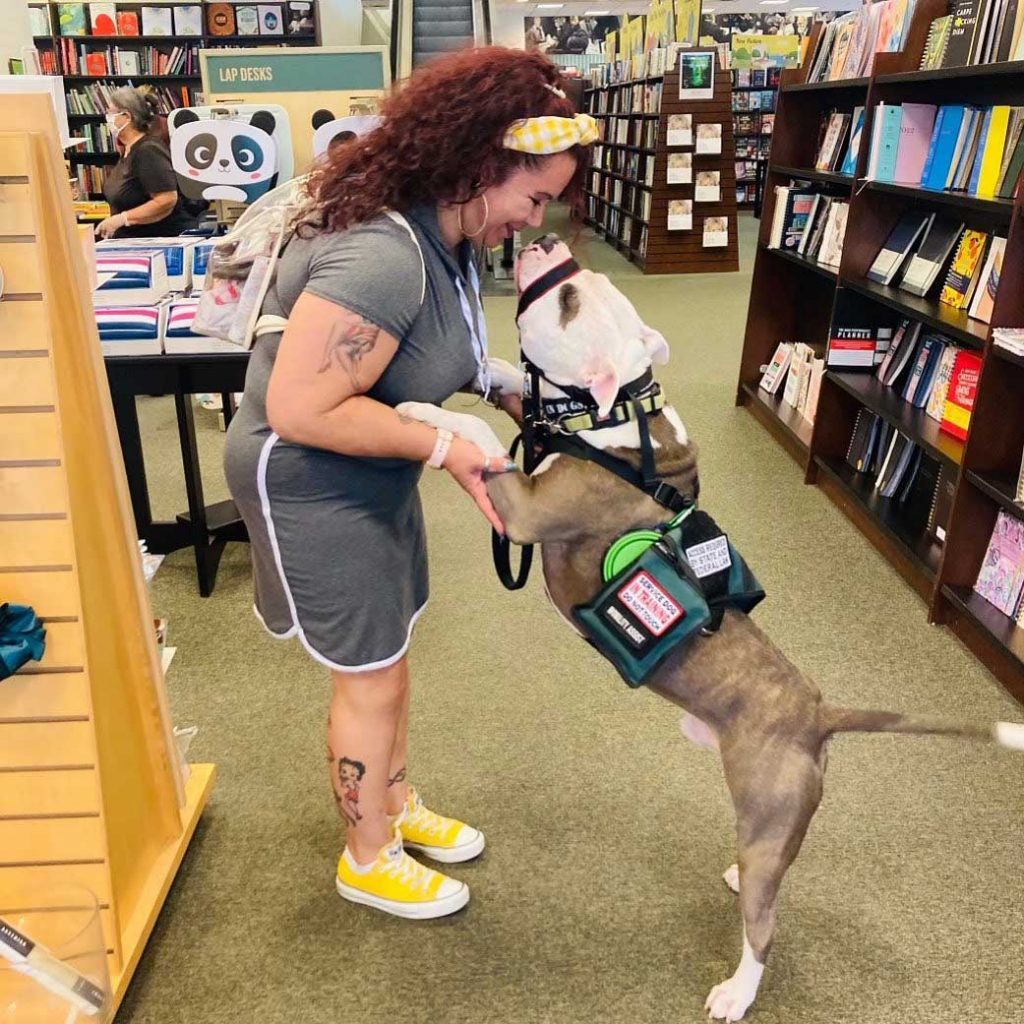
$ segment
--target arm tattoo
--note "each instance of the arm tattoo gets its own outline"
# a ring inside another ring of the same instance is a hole
[[[318,372],[323,375],[335,362],[347,372],[354,387],[360,389],[359,372],[362,359],[374,349],[381,330],[371,322],[361,317],[358,323],[351,323],[344,325],[336,325],[332,328],[325,344],[322,360]]]

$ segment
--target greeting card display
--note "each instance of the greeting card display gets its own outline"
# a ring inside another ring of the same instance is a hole
[[[669,231],[692,230],[692,200],[670,200],[668,208],[667,226]]]
[[[696,154],[722,154],[722,123],[706,123],[697,125],[696,134]]]
[[[692,146],[693,142],[692,125],[692,114],[686,113],[684,114],[673,114],[668,117],[667,128],[667,145],[671,147],[678,146]]]
[[[721,197],[720,180],[720,170],[702,170],[697,173],[695,185],[694,200],[698,202],[719,202]]]
[[[666,178],[667,184],[691,184],[693,180],[692,163],[692,153],[673,153],[668,155]]]
[[[702,244],[704,248],[723,247],[728,247],[728,217],[709,217],[704,219]]]

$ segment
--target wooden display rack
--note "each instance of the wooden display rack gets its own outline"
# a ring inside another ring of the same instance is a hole
[[[115,1008],[120,1003],[213,785],[214,765],[193,765],[187,785],[182,780],[96,327],[92,316],[91,285],[75,223],[50,98],[40,95],[0,97],[0,261],[7,288],[0,305],[0,600],[28,604],[46,621],[46,657],[0,684],[0,891],[20,906],[0,906],[0,914],[15,909],[59,909],[37,905],[48,886],[87,886],[99,899]]]
[[[634,200],[624,212],[633,219],[634,229],[625,239],[607,230],[609,208],[615,206],[588,187],[586,193],[597,202],[597,218],[587,217],[585,221],[646,274],[736,272],[739,267],[731,73],[715,66],[714,98],[707,100],[679,100],[679,68],[667,72],[663,78],[634,80],[584,91],[588,102],[599,93],[615,93],[621,88],[647,81],[664,81],[659,113],[596,114],[607,134],[616,117],[628,117],[631,123],[657,119],[656,147],[650,149],[602,142],[604,149],[635,151],[655,162],[653,185],[649,187],[640,180],[595,167],[588,170],[588,185],[595,170],[605,179],[617,178],[633,188]],[[669,202],[674,199],[694,199],[694,185],[667,184],[668,155],[679,152],[692,152],[694,181],[699,170],[720,171],[720,200],[716,203],[693,203],[691,231],[669,231],[667,224]],[[696,147],[667,147],[668,116],[679,113],[693,114],[694,142],[698,124],[717,123],[723,125],[721,154],[696,154]],[[703,248],[703,222],[706,217],[724,217],[728,220],[728,247]],[[641,194],[653,192],[649,220],[641,218]],[[640,241],[644,227],[647,231],[646,246]]]
[[[926,601],[929,621],[948,625],[1018,700],[1024,701],[1024,630],[972,591],[999,510],[1024,518],[1024,510],[1012,500],[1024,442],[1024,361],[993,344],[991,328],[1024,326],[1024,188],[1010,201],[865,180],[873,113],[878,103],[925,102],[936,104],[1024,104],[1024,61],[925,71],[918,70],[931,20],[947,13],[946,0],[918,0],[904,51],[878,55],[871,77],[818,83],[806,83],[807,67],[783,71],[737,391],[737,404],[745,405],[804,467],[806,483],[818,483]],[[935,421],[910,408],[870,373],[825,371],[814,427],[779,398],[758,389],[760,371],[780,341],[803,341],[824,355],[838,303],[856,305],[879,324],[907,317],[983,356],[983,367],[968,439],[963,443],[939,431]],[[959,217],[969,226],[1008,238],[991,327],[943,304],[867,280],[866,273],[902,213],[910,207]],[[883,417],[956,474],[956,491],[945,543],[941,546],[923,529],[911,529],[892,502],[878,497],[864,477],[853,473],[844,461],[857,413],[863,407]],[[767,248],[775,204],[774,187],[794,180],[810,183],[850,202],[847,234],[838,274],[794,253]],[[833,109],[849,112],[862,104],[866,111],[856,177],[812,170],[822,117]]]

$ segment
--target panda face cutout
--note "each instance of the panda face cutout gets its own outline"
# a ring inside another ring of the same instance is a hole
[[[353,139],[370,133],[383,121],[379,115],[358,115],[336,118],[330,111],[323,109],[315,112],[312,118],[312,125],[315,130],[313,145],[314,160],[318,160],[331,151],[335,147]]]
[[[171,155],[181,191],[187,198],[252,202],[275,186],[277,177],[277,148],[273,138],[274,116],[268,111],[258,111],[249,122],[229,119],[201,119],[190,109],[174,112],[171,128]]]

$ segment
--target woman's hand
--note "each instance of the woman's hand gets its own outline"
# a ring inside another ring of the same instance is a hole
[[[125,215],[121,213],[106,218],[96,225],[95,230],[95,235],[104,239],[108,239],[112,237],[116,231],[125,225]]]
[[[504,534],[504,527],[488,496],[484,479],[484,472],[499,473],[518,468],[507,456],[488,458],[478,446],[461,438],[456,435],[445,458],[443,466],[472,498],[493,527],[500,533]]]

